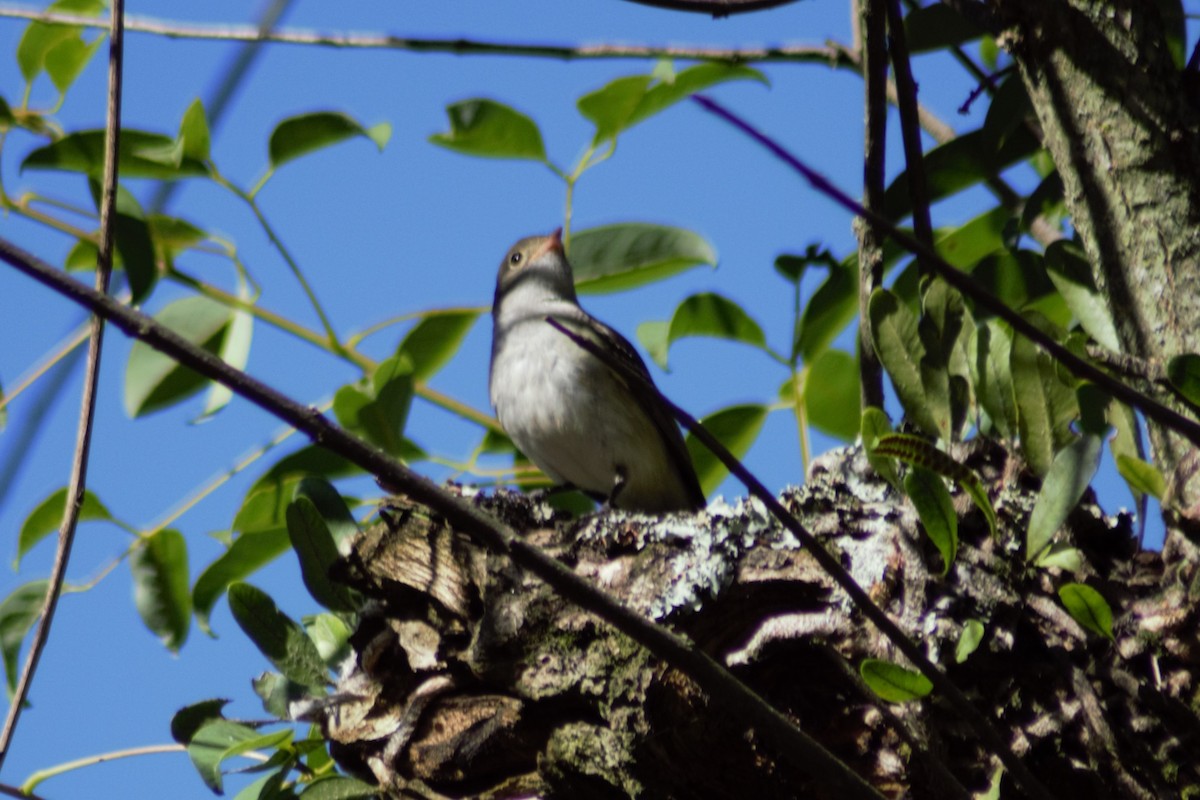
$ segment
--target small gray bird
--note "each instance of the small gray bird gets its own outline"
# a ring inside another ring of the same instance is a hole
[[[548,236],[523,238],[510,249],[499,267],[493,306],[494,326],[489,385],[490,396],[501,424],[518,448],[556,482],[569,484],[618,508],[657,513],[704,508],[705,500],[680,431],[662,402],[643,388],[639,390],[547,322],[548,317],[617,356],[651,381],[643,361],[625,338],[584,311],[578,304],[572,272],[561,243],[561,229]]]

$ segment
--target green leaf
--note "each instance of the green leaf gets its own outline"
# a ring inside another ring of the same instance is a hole
[[[361,469],[341,456],[323,447],[309,444],[282,458],[277,462],[255,482],[252,491],[273,484],[277,485],[286,478],[309,475],[318,475],[330,479],[361,473]]]
[[[872,294],[869,305],[871,332],[880,361],[888,372],[907,417],[929,435],[941,438],[949,438],[950,428],[949,396],[929,396],[921,366],[926,358],[926,348],[919,335],[917,318],[894,294],[885,289],[877,289]]]
[[[189,106],[182,118],[177,139],[182,143],[182,151],[184,156],[203,162],[210,160],[211,138],[203,102],[197,97]]]
[[[130,567],[133,579],[135,605],[144,623],[172,652],[177,653],[187,637],[191,616],[191,601],[186,540],[177,530],[164,529],[141,541],[130,555]]]
[[[79,35],[58,42],[45,53],[44,68],[60,94],[65,94],[91,59],[106,37],[98,37],[88,44]]]
[[[279,719],[290,720],[289,706],[293,702],[307,697],[307,689],[289,680],[279,673],[266,672],[251,680],[253,690],[260,698],[266,711]]]
[[[948,439],[959,440],[965,428],[969,409],[974,406],[967,348],[974,322],[964,305],[962,296],[940,278],[926,282],[922,299],[923,313],[918,323],[918,332],[927,353],[919,365],[927,398],[946,396],[949,418]]]
[[[175,140],[167,136],[137,130],[123,129],[119,144],[119,163],[122,178],[146,178],[162,180],[207,176],[210,172],[205,164],[193,158],[183,157],[177,164],[162,160],[161,153],[174,147]],[[84,173],[97,180],[103,179],[104,147],[104,130],[87,130],[69,134],[50,144],[30,152],[22,162],[21,168],[70,171]]]
[[[374,142],[381,153],[390,137],[390,125],[378,126],[368,129],[344,113],[323,111],[293,116],[282,121],[273,129],[269,142],[269,156],[272,169],[277,169],[288,162],[307,154],[355,137],[364,137]]]
[[[1051,223],[1060,226],[1067,213],[1064,198],[1064,188],[1061,176],[1056,170],[1045,177],[1027,198],[1021,215],[1021,230],[1030,231],[1036,218],[1041,216]]]
[[[700,423],[737,458],[744,456],[757,437],[768,413],[765,406],[754,404],[729,406],[703,418]],[[729,472],[724,465],[698,440],[690,433],[686,439],[686,444],[705,496],[709,496],[721,483]]]
[[[349,654],[349,639],[354,632],[341,616],[331,613],[322,613],[304,619],[305,629],[316,646],[323,662],[335,669]]]
[[[135,418],[180,402],[203,389],[209,380],[141,341],[135,341],[131,348],[125,376],[125,404],[128,415]],[[189,342],[218,355],[222,350],[233,316],[227,307],[204,296],[191,296],[172,303],[154,315],[157,321],[173,330]]]
[[[943,565],[941,575],[946,576],[958,550],[957,518],[951,497],[941,477],[935,473],[919,467],[910,469],[904,480],[905,492],[916,509],[927,535],[937,548],[942,557]]]
[[[677,306],[665,331],[665,339],[660,341],[643,342],[651,354],[663,369],[667,369],[666,357],[671,344],[685,337],[708,336],[741,342],[766,351],[766,339],[761,327],[732,300],[713,293],[694,294],[685,299]],[[658,336],[662,329],[658,326],[645,327],[639,325],[639,335]]]
[[[982,36],[985,31],[966,19],[956,11],[948,6],[937,4],[929,6],[914,8],[904,17],[904,26],[908,47],[911,53],[917,53],[943,49],[962,44]]]
[[[239,370],[245,370],[249,357],[253,335],[254,319],[253,314],[241,309],[231,309],[228,328],[220,343],[218,355],[226,364]],[[205,421],[227,406],[233,397],[232,389],[215,381],[210,383],[205,406],[197,421]],[[238,277],[238,297],[243,300],[252,301],[251,291],[245,281]]]
[[[984,257],[1005,249],[1005,231],[1012,219],[1012,215],[1002,206],[998,206],[951,230],[937,230],[935,246],[937,253],[953,266],[961,270],[970,271]]]
[[[39,542],[49,534],[57,531],[62,523],[67,495],[67,487],[62,487],[43,500],[25,519],[18,534],[17,552],[13,565],[14,571],[18,569],[22,558]],[[89,490],[85,490],[78,521],[101,520],[112,521],[113,517],[96,495]]]
[[[1083,565],[1081,552],[1076,548],[1068,546],[1064,543],[1054,543],[1041,554],[1035,562],[1036,566],[1043,568],[1058,568],[1070,572],[1078,572]]]
[[[220,765],[227,759],[251,750],[268,749],[291,740],[292,732],[289,728],[270,734],[260,734],[250,726],[221,718],[204,723],[187,743],[187,749],[189,756],[205,784],[217,794],[223,793],[223,777]]]
[[[804,400],[809,422],[815,427],[825,433],[851,443],[859,433],[861,421],[860,411],[861,391],[859,368],[857,360],[849,354],[839,350],[824,350],[806,370]]]
[[[1154,465],[1133,456],[1121,454],[1116,456],[1116,465],[1119,473],[1126,481],[1133,490],[1147,494],[1161,500],[1165,491],[1165,483],[1162,473]]]
[[[573,266],[577,289],[582,293],[604,293],[620,291],[659,281],[700,265],[715,265],[717,257],[714,248],[700,235],[681,228],[643,223],[620,223],[573,232],[570,239],[570,259]]]
[[[286,789],[282,788],[286,780],[289,769],[285,767],[274,772],[263,775],[251,783],[242,788],[234,798],[234,800],[294,800],[295,795],[290,788]]]
[[[1089,485],[1098,467],[1103,444],[1102,438],[1091,434],[1085,434],[1059,452],[1046,475],[1031,515],[1027,534],[1025,556],[1032,562],[1049,544],[1051,539],[1077,504]]]
[[[970,497],[984,515],[993,536],[997,533],[996,515],[981,481],[975,471],[960,463],[932,444],[919,436],[899,433],[883,433],[876,437],[872,457],[877,458],[891,457],[899,459],[913,466],[929,470],[955,481]]]
[[[1075,439],[1068,425],[1078,414],[1078,405],[1073,385],[1068,385],[1053,360],[1025,337],[1016,337],[1012,344],[1010,365],[1018,413],[1018,427],[1021,449],[1034,472],[1042,477],[1048,472],[1056,451]],[[1033,321],[1045,330],[1051,329],[1044,319],[1032,317]]]
[[[187,220],[160,214],[152,214],[145,217],[151,233],[151,237],[156,249],[156,257],[169,265],[178,253],[195,247],[209,238],[208,233]]]
[[[812,363],[826,350],[858,313],[858,281],[857,258],[841,263],[829,263],[829,273],[805,306],[798,323],[794,350],[805,362]]]
[[[971,361],[973,381],[976,387],[977,400],[987,414],[994,432],[1004,439],[1014,440],[1018,432],[1018,414],[1011,370],[1012,333],[1008,325],[995,319],[977,324],[968,347],[973,356]]]
[[[114,244],[129,282],[132,303],[138,303],[148,297],[159,277],[155,248],[149,227],[145,221],[138,216],[118,212],[114,217]]]
[[[1069,583],[1061,587],[1057,592],[1064,606],[1073,619],[1086,629],[1110,640],[1114,639],[1112,627],[1112,612],[1110,607],[1097,590],[1083,584]]]
[[[868,460],[874,470],[890,484],[898,489],[902,488],[896,467],[891,458],[875,454],[875,449],[880,438],[892,432],[890,421],[883,410],[873,406],[869,406],[862,411],[861,424],[861,437]]]
[[[964,625],[955,648],[955,662],[960,664],[965,662],[970,655],[976,650],[982,641],[985,631],[983,624],[977,619],[968,619]]]
[[[927,696],[932,690],[932,685],[928,678],[918,672],[912,671],[890,662],[867,658],[860,664],[859,673],[869,688],[885,701],[899,703],[912,701]]]
[[[405,336],[399,347],[397,354],[407,356],[413,367],[412,376],[415,381],[424,381],[430,378],[451,359],[479,316],[476,311],[448,311],[430,313],[419,321]]]
[[[388,453],[403,458],[409,450],[403,434],[413,393],[413,380],[410,362],[404,357],[393,357],[379,364],[370,383],[344,386],[335,393],[333,409],[340,423],[348,429],[362,436]]]
[[[18,661],[22,644],[26,635],[39,618],[44,604],[48,581],[44,580],[36,580],[19,586],[0,603],[0,654],[3,658],[9,697],[11,698],[19,677]]]
[[[1161,16],[1167,47],[1177,70],[1181,70],[1185,67],[1186,59],[1186,18],[1182,0],[1154,0]]]
[[[290,680],[316,691],[322,691],[327,680],[327,673],[315,645],[300,626],[280,611],[273,600],[263,592],[249,584],[238,582],[228,586],[230,608],[237,623],[274,667]]]
[[[1200,406],[1200,355],[1190,353],[1173,357],[1167,363],[1167,377],[1173,389],[1192,405]]]
[[[597,127],[593,143],[599,144],[609,139],[614,139],[622,132],[695,93],[717,84],[732,80],[751,79],[770,85],[764,75],[759,71],[743,65],[713,62],[706,62],[669,75],[664,79],[653,83],[651,75],[640,75],[618,78],[605,86],[580,98],[577,105],[581,114]]]
[[[293,548],[298,556],[305,585],[314,599],[327,608],[340,611],[355,611],[358,605],[347,587],[332,580],[329,576],[330,569],[339,559],[338,549],[329,528],[315,504],[307,496],[300,496],[289,505],[287,512],[288,533]]]
[[[309,783],[300,796],[306,800],[357,800],[361,798],[369,798],[377,796],[380,791],[379,787],[364,782],[356,778],[342,775],[324,775]]]
[[[281,527],[277,529],[244,534],[235,539],[229,549],[211,563],[197,579],[192,592],[192,603],[199,627],[207,634],[213,635],[210,625],[211,611],[229,585],[248,576],[276,558],[289,549],[290,541],[286,529]]]
[[[23,78],[28,84],[44,69],[47,55],[53,48],[67,40],[80,40],[81,27],[75,26],[61,26],[35,22],[31,22],[26,28],[17,44],[16,59]],[[52,3],[47,10],[60,11],[70,10],[64,4]]]
[[[1091,268],[1078,245],[1066,240],[1060,240],[1051,244],[1045,251],[1045,266],[1049,277],[1084,330],[1100,345],[1114,352],[1120,351],[1121,347],[1114,324],[1105,299],[1094,281]]]
[[[547,162],[542,137],[536,123],[530,118],[506,105],[487,99],[476,98],[452,104],[446,109],[450,124],[450,132],[432,135],[428,141],[454,151],[480,157],[526,159]]]
[[[987,131],[980,129],[960,136],[927,152],[923,159],[930,202],[942,199],[998,174],[1008,167],[1033,155],[1041,145],[1037,137],[1023,125],[999,143]],[[912,214],[907,171],[900,174],[885,191],[884,210],[889,219],[897,221]]]
[[[194,703],[181,709],[173,715],[170,725],[171,736],[177,743],[186,745],[195,736],[197,732],[205,723],[223,718],[222,709],[231,701],[228,699],[214,698]]]

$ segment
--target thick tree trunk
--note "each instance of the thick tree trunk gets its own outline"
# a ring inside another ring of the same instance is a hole
[[[358,541],[344,577],[375,600],[353,639],[356,652],[334,695],[317,714],[341,764],[377,779],[390,797],[836,797],[827,781],[779,758],[753,731],[741,728],[682,674],[657,660],[601,620],[582,612],[500,557],[487,555],[422,510],[398,506]],[[993,721],[1054,795],[1159,799],[1200,783],[1200,766],[1194,756],[1200,730],[1194,707],[1199,660],[1195,563],[1165,564],[1158,554],[1138,553],[1126,520],[1105,520],[1091,503],[1077,508],[1062,534],[1082,551],[1082,572],[1073,578],[1023,564],[1021,544],[1036,485],[997,445],[978,443],[956,453],[981,473],[1000,517],[1001,535],[992,539],[980,514],[960,495],[961,550],[948,577],[940,577],[940,558],[921,532],[910,503],[873,474],[858,449],[835,451],[818,462],[807,486],[785,493],[786,504]],[[505,493],[476,500],[645,615],[668,623],[725,664],[889,797],[949,798],[985,788],[997,764],[950,708],[936,698],[900,705],[883,703],[866,688],[855,669],[867,657],[900,661],[894,647],[867,624],[805,551],[753,502],[658,520],[611,512],[570,523],[526,497]],[[1115,643],[1082,629],[1064,610],[1055,590],[1072,578],[1094,585],[1115,608]],[[983,643],[960,664],[954,657],[960,633],[971,618],[983,623]],[[1005,784],[1003,798],[1022,796]]]
[[[1067,206],[1093,268],[1097,284],[1107,298],[1124,351],[1161,369],[1170,356],[1200,352],[1200,129],[1195,81],[1172,62],[1158,4],[1147,0],[992,0],[984,4],[986,20],[1019,66],[1043,132],[1044,141],[1063,180]],[[1191,443],[1156,426],[1149,427],[1155,460],[1167,475],[1175,474],[1175,492],[1182,508],[1197,506],[1200,490]]]

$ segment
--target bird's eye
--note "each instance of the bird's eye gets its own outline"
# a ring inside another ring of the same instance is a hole
[[[514,266],[520,263],[522,259],[522,254],[519,252],[513,252],[509,258],[509,263]]]

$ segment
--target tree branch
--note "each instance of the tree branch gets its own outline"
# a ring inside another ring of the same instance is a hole
[[[855,0],[860,13],[854,25],[862,30],[865,118],[863,184],[863,206],[870,210],[882,213],[885,187],[885,155],[887,115],[886,100],[887,79],[886,16],[879,4],[870,0]],[[859,242],[859,339],[861,402],[863,407],[882,407],[884,399],[881,367],[869,328],[868,304],[872,292],[883,283],[882,239],[873,228],[857,222],[855,226]]]
[[[931,248],[933,244],[933,235],[929,204],[929,195],[924,174],[923,155],[917,111],[917,89],[912,73],[899,0],[885,0],[890,58],[897,90],[901,132],[904,151],[908,187],[912,205],[913,228],[917,240]],[[926,273],[931,269],[918,257],[920,273]]]
[[[378,478],[385,485],[398,488],[415,501],[443,514],[447,522],[493,552],[507,555],[516,564],[547,583],[563,597],[604,620],[689,677],[740,724],[756,729],[793,762],[823,777],[845,797],[881,799],[878,793],[711,657],[693,648],[685,639],[635,613],[502,524],[467,501],[457,497],[334,424],[316,410],[303,405],[192,344],[148,316],[82,284],[6,240],[0,238],[0,259],[74,302],[89,308],[124,332],[169,355],[179,363],[230,388],[235,393],[307,434],[314,442],[350,460]]]
[[[39,622],[31,641],[29,652],[15,690],[0,738],[0,768],[5,760],[51,627],[64,580],[78,521],[84,501],[104,332],[104,320],[98,316],[92,316],[91,326],[75,451],[54,561]],[[108,94],[107,103],[104,170],[100,215],[100,234],[95,281],[97,293],[106,297],[112,271],[112,256],[115,240],[115,224],[121,108],[123,41],[122,31],[124,0],[113,0],[110,16]]]

